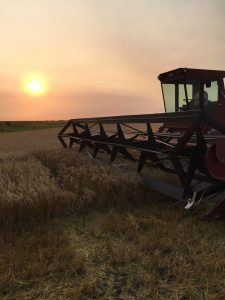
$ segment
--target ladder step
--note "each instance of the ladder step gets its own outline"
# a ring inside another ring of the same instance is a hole
[[[205,190],[211,186],[212,186],[212,184],[208,182],[199,181],[195,180],[193,180],[193,184],[194,183],[192,186],[194,192],[195,191],[197,193],[202,191]]]

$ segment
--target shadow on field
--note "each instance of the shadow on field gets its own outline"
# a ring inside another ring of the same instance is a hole
[[[0,259],[0,287],[1,285],[0,294],[1,299],[5,298],[10,299],[45,299],[62,297],[64,293],[68,296],[74,291],[79,296],[79,283],[84,276],[85,270],[85,260],[84,256],[71,247],[65,234],[62,226],[56,222],[49,222],[40,225],[31,231],[20,232],[20,234],[10,234],[8,241],[0,239],[1,254]],[[73,287],[72,282],[77,282]]]

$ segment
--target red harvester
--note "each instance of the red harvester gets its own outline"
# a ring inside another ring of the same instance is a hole
[[[63,129],[59,132],[58,137],[63,146],[71,148],[74,143],[79,145],[80,152],[86,147],[92,149],[92,157],[96,157],[100,150],[109,154],[112,162],[118,154],[124,158],[138,162],[137,170],[141,177],[141,182],[150,188],[163,193],[177,200],[186,202],[186,209],[190,208],[204,199],[211,203],[209,210],[205,213],[204,218],[208,219],[225,216],[225,90],[224,85],[225,71],[180,68],[158,75],[161,83],[165,109],[165,113],[136,115],[115,116],[69,120]],[[161,181],[150,176],[141,175],[143,167],[151,165],[166,172],[174,174],[178,177],[180,184],[174,185]],[[133,152],[139,152],[138,158]]]

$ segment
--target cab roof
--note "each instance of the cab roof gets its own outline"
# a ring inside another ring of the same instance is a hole
[[[178,80],[193,78],[193,79],[197,79],[214,80],[225,77],[225,71],[217,70],[196,69],[187,68],[179,68],[163,73],[161,73],[158,77],[158,78],[162,83],[171,82]]]

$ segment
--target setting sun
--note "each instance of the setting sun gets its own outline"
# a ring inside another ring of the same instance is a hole
[[[46,93],[47,91],[47,85],[46,80],[43,76],[39,75],[29,75],[31,76],[27,76],[24,80],[23,87],[24,92],[29,95],[34,96],[40,96]]]

